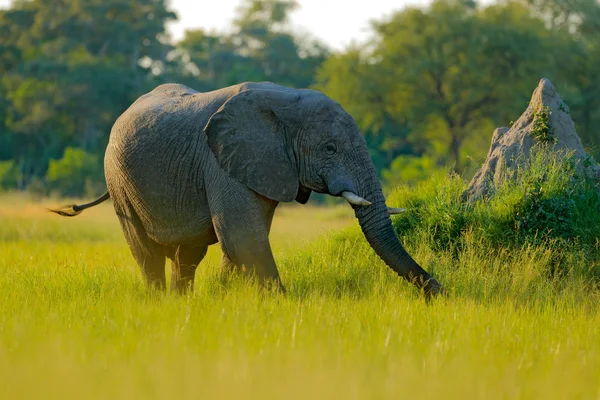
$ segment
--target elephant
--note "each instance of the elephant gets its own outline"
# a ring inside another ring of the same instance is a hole
[[[365,140],[353,118],[335,101],[318,90],[289,88],[269,82],[247,82],[205,93],[199,92],[180,84],[163,84],[138,98],[116,121],[111,130],[104,161],[107,192],[92,203],[66,206],[51,211],[64,216],[73,216],[110,198],[133,256],[150,286],[166,289],[165,259],[172,259],[171,291],[184,292],[193,287],[195,270],[212,244],[219,243],[223,254],[221,271],[241,270],[252,274],[260,283],[284,290],[269,242],[269,234],[275,210],[280,202],[298,202],[305,205],[313,191],[344,198],[352,207],[367,241],[379,257],[400,276],[413,283],[428,297],[445,292],[439,282],[428,274],[404,249],[391,224],[390,215],[403,210],[388,207]]]

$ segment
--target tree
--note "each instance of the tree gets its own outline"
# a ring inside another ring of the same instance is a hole
[[[49,167],[46,176],[49,190],[57,190],[60,194],[70,196],[78,196],[84,194],[84,192],[94,192],[85,194],[92,196],[99,194],[100,191],[95,188],[94,182],[99,182],[102,178],[102,164],[96,155],[88,153],[81,149],[68,147],[65,150],[63,157],[57,160],[50,160]]]
[[[355,78],[349,77],[346,84],[350,86],[365,85],[365,81],[377,87],[378,96],[354,97],[351,101],[364,105],[353,107],[373,110],[373,103],[379,111],[367,113],[367,120],[382,119],[380,115],[387,115],[398,126],[405,125],[411,133],[405,136],[416,154],[430,153],[442,162],[452,164],[457,172],[464,169],[464,148],[479,135],[489,136],[492,124],[505,124],[518,113],[525,103],[531,90],[541,76],[551,76],[555,73],[549,51],[552,43],[552,36],[541,20],[532,17],[526,7],[513,3],[495,5],[480,9],[473,2],[449,1],[436,1],[428,8],[408,8],[393,15],[387,20],[373,23],[375,38],[360,54],[364,68]],[[335,98],[344,94],[332,89],[331,83],[345,67],[330,60],[321,71],[320,87]]]
[[[295,87],[308,87],[313,81],[316,68],[323,62],[327,53],[325,47],[315,40],[307,39],[303,42],[292,34],[289,23],[289,14],[299,6],[295,0],[245,0],[239,8],[237,17],[234,21],[234,42],[238,43],[237,50],[238,54],[245,56],[246,60],[244,67],[253,72],[254,78],[249,80],[269,80],[284,85]]]
[[[309,39],[301,40],[290,31],[289,15],[297,6],[296,1],[276,0],[247,0],[242,3],[234,20],[232,32],[220,34],[197,30],[187,31],[185,37],[177,46],[176,56],[181,75],[186,82],[196,82],[193,86],[205,90],[219,88],[246,81],[262,81],[266,80],[292,87],[307,87],[313,82],[316,69],[323,61],[327,54],[326,48],[315,40]]]
[[[26,181],[35,176],[44,176],[50,159],[59,157],[67,146],[77,146],[93,152],[100,152],[105,147],[111,125],[119,114],[137,97],[154,85],[170,47],[165,42],[165,23],[176,16],[166,8],[165,0],[141,0],[134,3],[127,0],[62,0],[50,2],[39,0],[15,2],[10,10],[0,10],[0,92],[5,93],[0,99],[0,128],[2,132],[0,143],[9,143],[12,148],[11,154]]]
[[[556,35],[557,39],[556,60],[557,68],[560,72],[560,79],[561,93],[566,101],[571,107],[571,112],[579,134],[584,142],[592,146],[591,152],[600,157],[600,136],[597,128],[600,124],[600,71],[597,67],[600,63],[600,4],[594,0],[522,0],[522,3],[529,7],[532,13],[539,16]]]

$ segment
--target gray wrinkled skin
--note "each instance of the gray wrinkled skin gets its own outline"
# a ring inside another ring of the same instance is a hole
[[[304,204],[312,191],[338,196],[345,191],[351,191],[371,202],[370,207],[353,206],[365,236],[378,255],[395,271],[431,295],[442,291],[441,286],[404,251],[393,230],[379,182],[364,139],[352,118],[334,101],[318,91],[290,89],[267,82],[242,84],[207,93],[200,93],[181,85],[173,84],[162,85],[137,100],[116,122],[112,130],[105,158],[105,173],[108,190],[128,243],[148,282],[161,288],[165,286],[164,262],[166,257],[173,260],[172,289],[182,291],[192,286],[195,269],[204,256],[208,246],[218,242],[224,252],[223,267],[224,272],[238,267],[255,275],[262,284],[271,283],[283,290],[268,239],[273,214],[279,202],[299,201]]]

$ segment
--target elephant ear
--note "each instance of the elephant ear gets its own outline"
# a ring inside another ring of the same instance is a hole
[[[289,202],[296,198],[299,188],[299,178],[297,169],[289,150],[286,146],[284,124],[281,117],[299,101],[299,95],[292,92],[269,90],[250,89],[233,96],[211,117],[205,128],[208,143],[220,166],[230,175],[261,195],[277,201]]]

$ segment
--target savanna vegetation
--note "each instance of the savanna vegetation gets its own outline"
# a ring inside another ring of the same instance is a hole
[[[378,398],[595,399],[600,392],[600,198],[597,184],[578,174],[568,159],[543,152],[522,167],[517,180],[504,182],[493,197],[470,204],[461,199],[469,176],[487,152],[492,129],[518,117],[541,76],[550,77],[569,105],[579,133],[590,152],[598,155],[599,47],[600,6],[593,0],[519,0],[480,5],[474,2],[438,0],[426,7],[405,8],[373,23],[372,41],[334,53],[308,35],[297,35],[287,20],[297,2],[285,0],[244,0],[229,32],[188,31],[179,43],[170,42],[164,25],[176,17],[163,0],[126,0],[54,1],[15,1],[9,9],[0,11],[0,190],[10,191],[0,197],[0,398],[231,398]],[[334,201],[329,207],[281,205],[276,212],[271,240],[287,295],[263,292],[241,277],[219,279],[220,250],[214,245],[198,269],[194,291],[184,296],[148,291],[131,254],[109,202],[67,220],[46,212],[44,208],[68,201],[45,195],[76,198],[103,192],[102,158],[112,122],[136,97],[163,82],[181,82],[204,91],[247,80],[269,80],[290,86],[318,88],[340,102],[358,122],[371,149],[390,205],[408,209],[393,219],[394,228],[411,255],[446,286],[449,295],[427,303],[418,291],[387,268],[366,242],[349,206]]]
[[[436,175],[413,189],[403,185],[390,194],[389,202],[408,207],[408,212],[394,218],[394,225],[409,251],[444,283],[450,295],[427,303],[412,285],[400,280],[374,253],[364,238],[347,205],[325,208],[284,206],[277,211],[271,237],[287,295],[262,292],[242,278],[218,279],[219,251],[214,245],[197,271],[195,291],[185,296],[148,292],[128,249],[110,205],[104,204],[68,221],[45,213],[38,204],[23,205],[22,195],[2,198],[0,236],[0,398],[163,398],[167,397],[322,398],[441,398],[596,398],[600,387],[600,289],[600,244],[597,233],[600,205],[599,192],[584,181],[576,188],[569,183],[578,178],[565,159],[550,161],[540,155],[517,183],[507,183],[492,200],[467,206],[459,199],[467,183],[454,173]]]

